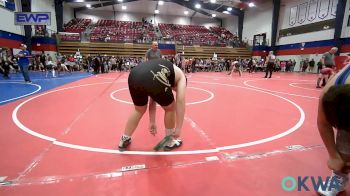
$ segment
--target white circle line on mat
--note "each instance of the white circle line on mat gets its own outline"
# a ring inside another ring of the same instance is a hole
[[[314,88],[308,88],[297,86],[299,84],[315,84],[313,83],[290,83],[289,86],[302,89],[316,91],[322,91],[320,89],[316,89],[316,87]]]
[[[186,105],[191,105],[198,104],[210,101],[211,100],[214,98],[214,93],[211,92],[211,91],[200,88],[192,87],[186,87],[189,88],[203,91],[209,94],[210,96],[207,98],[203,100],[199,101],[186,103]],[[123,88],[116,90],[110,93],[111,100],[112,99],[116,101],[127,104],[133,105],[133,102],[127,101],[120,99],[116,98],[114,95],[115,93],[125,90],[129,89],[127,88]]]
[[[243,82],[245,86],[259,90],[266,91],[274,93],[289,95],[299,97],[314,99],[320,99],[317,97],[309,96],[296,94],[284,92],[271,90],[263,88],[257,87],[253,85],[248,84],[249,82],[256,81],[262,81],[260,80],[246,80]]]
[[[29,96],[36,93],[37,92],[41,90],[41,86],[40,85],[31,83],[31,84],[20,82],[0,82],[0,84],[6,84],[10,83],[17,84],[30,85],[35,86],[38,88],[32,92],[16,97],[4,100],[0,100],[0,104],[3,103],[8,102],[19,99],[25,97]]]
[[[279,95],[274,94],[262,90],[235,85],[219,83],[201,82],[190,81],[193,83],[200,83],[205,84],[226,86],[239,88],[246,89],[271,95],[279,98],[286,101],[296,107],[299,112],[300,116],[298,122],[294,126],[279,134],[266,138],[250,142],[232,145],[219,147],[211,149],[196,150],[180,151],[164,152],[142,151],[121,151],[114,149],[109,149],[78,145],[74,144],[67,143],[59,141],[55,138],[44,135],[36,132],[27,127],[21,123],[17,116],[17,114],[20,108],[27,103],[42,96],[64,90],[95,85],[108,84],[112,82],[95,83],[75,86],[73,86],[59,89],[41,94],[24,101],[15,108],[12,113],[12,118],[15,124],[23,131],[31,135],[51,142],[56,145],[73,149],[88,151],[93,152],[105,153],[120,154],[145,155],[183,155],[198,154],[213,153],[222,151],[257,145],[279,139],[288,135],[299,129],[302,125],[305,119],[305,114],[302,108],[298,105],[292,101]]]

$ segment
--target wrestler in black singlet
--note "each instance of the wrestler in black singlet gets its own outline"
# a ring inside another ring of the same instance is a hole
[[[147,104],[149,95],[156,103],[162,106],[167,106],[174,101],[174,97],[172,92],[172,88],[175,84],[175,74],[173,64],[169,61],[161,59],[157,59],[144,62],[135,67],[131,72],[128,79],[129,89],[134,105],[139,106],[143,106]]]

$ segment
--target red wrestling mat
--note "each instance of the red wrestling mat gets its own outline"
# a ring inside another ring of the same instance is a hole
[[[330,172],[326,166],[327,154],[317,131],[316,120],[319,91],[315,88],[316,75],[287,74],[281,73],[274,74],[272,79],[262,79],[263,73],[245,74],[240,78],[235,75],[231,77],[221,73],[197,73],[188,75],[187,101],[186,114],[182,136],[185,145],[174,151],[157,153],[151,150],[155,144],[163,138],[163,110],[158,106],[157,113],[158,134],[154,137],[148,133],[148,115],[144,116],[134,134],[129,151],[119,153],[117,146],[129,114],[133,108],[127,87],[127,73],[110,73],[80,80],[70,84],[2,106],[0,116],[1,131],[0,144],[3,150],[0,166],[0,176],[8,176],[0,189],[1,195],[163,195],[308,195],[316,193],[303,190],[286,192],[280,184],[285,176],[319,176],[326,177]]]

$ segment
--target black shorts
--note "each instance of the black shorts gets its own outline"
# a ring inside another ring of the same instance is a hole
[[[274,62],[268,62],[267,67],[270,68],[274,68],[275,64]]]
[[[128,79],[129,91],[133,101],[134,105],[139,106],[143,106],[147,105],[148,101],[148,97],[150,97],[161,106],[167,106],[171,104],[174,100],[174,95],[173,95],[171,86],[167,86],[154,77],[154,75],[150,72],[151,70],[156,74],[158,70],[152,66],[147,65],[152,62],[147,62],[146,64],[142,64],[135,67],[131,72]],[[173,78],[174,76],[174,71],[171,63],[169,66]],[[161,61],[162,65],[166,65],[166,62]],[[172,78],[170,83],[174,83]],[[159,65],[154,65],[157,66]]]
[[[149,96],[156,102],[160,105],[163,106],[167,106],[171,104],[174,100],[174,97],[172,92],[157,92],[154,88],[153,90],[149,90],[142,88],[133,87],[129,85],[129,89],[134,105],[139,106],[143,106],[147,105],[148,101],[148,96]]]

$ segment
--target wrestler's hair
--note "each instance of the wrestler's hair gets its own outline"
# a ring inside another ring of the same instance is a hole
[[[342,85],[334,86],[330,87],[326,93],[324,95],[322,99],[322,104],[325,114],[327,120],[333,127],[347,131],[350,131],[350,84],[345,84],[347,85]]]

